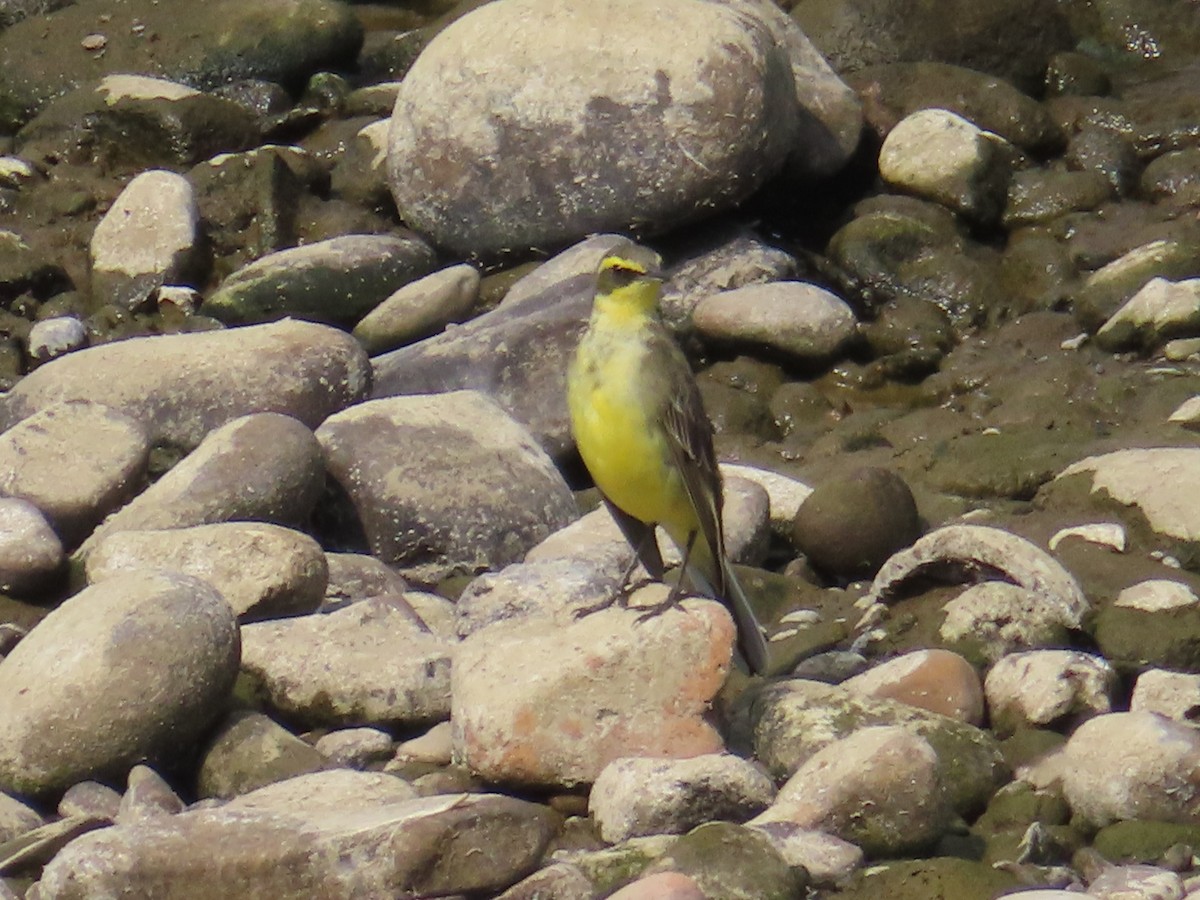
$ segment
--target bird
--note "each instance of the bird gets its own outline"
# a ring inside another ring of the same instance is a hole
[[[713,446],[713,429],[688,360],[660,317],[659,302],[662,281],[653,252],[631,244],[627,249],[604,256],[598,267],[592,312],[567,371],[567,393],[572,433],[581,459],[635,555],[623,576],[620,599],[627,600],[629,579],[639,560],[653,579],[661,579],[664,568],[654,529],[661,526],[683,554],[683,573],[697,592],[726,603],[737,626],[739,651],[751,673],[765,674],[770,660],[766,639],[728,558],[724,542],[722,481]],[[682,577],[664,603],[648,612],[652,616],[674,605],[682,594]],[[593,609],[612,604],[613,597]]]

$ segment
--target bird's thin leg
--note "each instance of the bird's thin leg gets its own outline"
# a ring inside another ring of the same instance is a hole
[[[630,583],[634,571],[643,560],[647,552],[647,543],[656,541],[655,529],[651,526],[643,531],[638,539],[633,557],[624,570],[618,582],[618,588],[616,592],[591,605],[575,610],[574,615],[577,619],[608,608],[616,604],[623,608],[627,608],[630,595],[634,590],[654,580],[652,576]],[[655,543],[653,552],[657,555],[657,547]]]
[[[646,621],[657,616],[674,607],[685,593],[684,580],[687,576],[687,568],[690,557],[698,532],[692,531],[689,536],[684,552],[683,560],[680,570],[680,577],[669,593],[667,598],[661,603],[645,608],[638,617],[638,622]]]

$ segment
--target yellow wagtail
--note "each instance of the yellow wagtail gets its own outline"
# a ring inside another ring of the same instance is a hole
[[[722,485],[713,447],[713,430],[687,359],[661,321],[658,308],[661,279],[652,273],[653,264],[635,259],[636,248],[626,256],[609,255],[600,263],[592,315],[568,371],[568,399],[573,433],[581,457],[619,526],[637,554],[624,576],[621,597],[624,601],[627,580],[639,560],[653,578],[660,579],[664,569],[653,529],[661,525],[684,555],[684,572],[698,591],[727,603],[737,624],[740,651],[753,674],[765,672],[768,662],[767,642],[725,553],[722,517]],[[660,612],[678,599],[683,579],[664,605],[650,613]]]

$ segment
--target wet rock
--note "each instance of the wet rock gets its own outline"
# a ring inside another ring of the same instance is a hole
[[[393,201],[388,187],[386,167],[390,121],[388,117],[395,100],[395,90],[391,94],[391,104],[372,121],[359,127],[362,120],[356,116],[345,123],[356,128],[351,138],[343,143],[344,151],[333,159],[330,175],[331,190],[334,195],[370,209],[382,211],[393,208]]]
[[[85,563],[88,582],[95,583],[122,573],[164,567],[191,574],[212,584],[232,607],[240,622],[315,612],[324,600],[328,569],[322,549],[312,538],[299,532],[271,524],[228,522],[181,529],[113,532],[95,544]]]
[[[391,737],[385,730],[369,727],[359,727],[334,730],[318,739],[315,745],[317,751],[329,759],[334,766],[358,769],[364,769],[370,764],[389,760],[393,755],[393,742]]]
[[[1047,153],[1061,148],[1065,138],[1058,126],[1043,106],[1005,81],[976,70],[939,62],[900,62],[866,67],[855,71],[848,79],[850,85],[869,100],[867,107],[868,122],[882,141],[898,121],[921,109],[940,108],[956,114],[1001,137],[1023,150],[1034,153]]]
[[[28,337],[28,353],[31,360],[36,363],[42,363],[70,352],[84,348],[88,345],[88,336],[86,328],[80,320],[73,316],[58,316],[37,321],[31,326]]]
[[[936,752],[925,739],[902,727],[866,727],[829,744],[802,764],[782,788],[774,804],[750,823],[757,826],[782,820],[804,828],[828,832],[860,846],[868,855],[893,856],[930,846],[946,828],[952,816],[939,780],[941,767]]]
[[[852,579],[872,575],[894,553],[912,544],[920,535],[921,523],[912,493],[902,478],[889,470],[868,467],[820,483],[801,505],[794,520],[791,535],[796,546],[817,568],[838,577]]]
[[[934,9],[917,2],[894,3],[875,0],[855,0],[851,4],[821,0],[797,5],[790,14],[838,72],[852,72],[872,65],[933,59],[1013,81],[1024,90],[1041,88],[1047,58],[1056,51],[1074,49],[1076,41],[1061,7],[1046,0],[1031,0],[995,5],[956,0]]]
[[[1200,638],[1200,598],[1184,583],[1162,579],[1136,583],[1121,591],[1115,600],[1096,615],[1095,639],[1104,655],[1115,662],[1140,666],[1153,665],[1191,670],[1197,663],[1197,643]]]
[[[853,872],[863,865],[864,854],[860,847],[826,832],[803,829],[785,821],[759,823],[751,826],[767,835],[786,862],[793,867],[803,867],[814,885],[830,887],[845,883]]]
[[[225,800],[244,795],[263,787],[325,769],[329,764],[324,755],[261,713],[242,710],[231,713],[216,729],[199,762],[196,787],[199,798],[216,798]]]
[[[1135,683],[1130,701],[1130,712],[1151,712],[1184,722],[1195,722],[1200,711],[1200,675],[1183,672],[1176,672],[1159,669],[1150,669],[1139,674]]]
[[[318,431],[329,471],[352,500],[374,556],[411,574],[419,581],[433,582],[451,573],[470,573],[516,561],[541,539],[576,517],[575,501],[558,471],[527,430],[509,416],[490,398],[472,390],[444,394],[388,398],[363,403],[328,418]]]
[[[119,774],[141,759],[165,759],[199,735],[224,708],[237,670],[239,650],[237,627],[229,606],[205,583],[180,573],[158,572],[124,576],[83,590],[46,617],[0,664],[0,722],[0,784],[19,793],[35,795],[62,789],[89,776]]]
[[[478,300],[480,275],[472,265],[460,264],[429,275],[399,289],[362,318],[352,332],[372,355],[400,347],[442,330],[448,323],[462,321]]]
[[[145,301],[153,289],[164,284],[180,283],[197,274],[198,262],[199,214],[191,184],[182,176],[162,169],[141,173],[128,184],[96,227],[90,246],[93,296],[97,302],[112,303],[133,310]]]
[[[1153,278],[1143,286],[1119,309],[1108,319],[1096,334],[1096,342],[1105,349],[1114,352],[1132,349],[1151,350],[1172,338],[1197,336],[1200,332],[1200,278],[1173,282],[1160,278]]]
[[[257,260],[229,276],[203,306],[204,312],[228,323],[258,322],[292,316],[345,325],[352,324],[399,288],[426,274],[434,266],[433,250],[416,236],[361,235],[343,236],[270,254]]]
[[[753,727],[756,755],[776,777],[789,777],[826,746],[860,729],[880,725],[904,727],[928,741],[938,755],[938,780],[955,811],[982,807],[1003,776],[999,746],[989,733],[949,718],[894,701],[868,698],[844,688],[800,679],[767,687],[755,707]]]
[[[1109,181],[1100,173],[1085,171],[1061,171],[1034,169],[1015,173],[1008,187],[1007,199],[1001,221],[1003,226],[1011,229],[1050,222],[1070,212],[1095,209],[1112,198],[1113,189]]]
[[[379,598],[358,603],[332,613],[250,624],[242,627],[243,645],[242,669],[260,684],[271,705],[289,718],[310,725],[413,725],[445,718],[450,708],[450,667],[455,648],[448,638],[431,632],[407,605]]]
[[[1064,793],[1075,814],[1098,826],[1125,819],[1145,819],[1168,822],[1194,822],[1200,802],[1200,789],[1192,777],[1200,747],[1200,737],[1192,727],[1148,712],[1129,712],[1101,715],[1087,721],[1074,732],[1066,745],[1063,778]]]
[[[171,816],[183,811],[185,804],[165,780],[151,767],[144,765],[135,765],[128,774],[126,791],[122,796],[115,824],[127,825],[153,821]]]
[[[873,360],[870,367],[880,378],[904,381],[916,381],[936,370],[955,342],[954,332],[949,315],[939,306],[916,297],[900,296],[881,309],[876,319],[859,327],[860,331]]]
[[[915,651],[882,663],[843,682],[842,686],[871,697],[891,699],[954,718],[972,725],[982,725],[984,716],[984,696],[983,685],[973,666],[957,654],[944,650],[934,649]]]
[[[1119,197],[1126,197],[1137,188],[1141,165],[1134,148],[1127,136],[1099,127],[1085,127],[1071,137],[1065,153],[1065,159],[1068,169],[1102,175]]]
[[[1093,333],[1099,329],[1154,278],[1175,281],[1200,277],[1200,241],[1186,236],[1164,237],[1131,249],[1088,276],[1073,297],[1073,312],[1082,326]]]
[[[589,796],[589,815],[596,820],[602,838],[610,843],[650,834],[682,834],[705,822],[720,820],[742,822],[765,809],[775,797],[775,787],[768,776],[749,762],[728,754],[698,756],[682,760],[669,760],[635,757],[617,759],[607,764],[597,777]]]
[[[328,327],[295,320],[267,325],[215,332],[137,338],[82,350],[56,359],[26,376],[0,403],[0,423],[7,427],[58,401],[80,399],[103,403],[142,424],[152,441],[191,450],[212,430],[240,416],[262,411],[288,413],[313,428],[335,411],[363,399],[369,386],[368,360],[360,345],[345,333]]]
[[[30,595],[51,584],[59,573],[65,558],[62,543],[42,513],[29,502],[16,498],[2,497],[0,501],[0,591],[18,595]]]
[[[794,282],[777,282],[770,284],[748,286],[706,297],[694,308],[693,325],[701,336],[716,344],[729,346],[766,348],[782,355],[793,365],[819,367],[836,358],[855,335],[857,323],[851,308],[835,295],[816,286]]]
[[[62,289],[70,286],[70,280],[66,273],[57,263],[45,258],[18,233],[0,228],[0,300],[9,301],[30,290],[39,296],[50,296]]]
[[[652,231],[740,201],[782,167],[796,133],[799,109],[790,60],[762,15],[749,5],[735,10],[680,0],[652,9],[622,0],[569,9],[533,0],[474,10],[438,34],[403,79],[394,112],[388,164],[392,189],[402,219],[462,255],[491,255],[506,249],[561,245],[596,231],[625,229],[635,222]],[[666,52],[656,37],[665,27],[692,35],[685,53]],[[602,79],[579,80],[574,63],[580,52],[595,56]],[[535,172],[512,162],[532,156],[559,161]],[[536,79],[526,65],[512,63],[529,55],[540,60]],[[718,85],[739,84],[745,89],[730,93]],[[637,153],[623,134],[636,132]],[[457,162],[448,168],[437,161],[452,158]],[[458,86],[447,96],[446,84]]]
[[[946,110],[926,109],[907,116],[890,131],[880,151],[879,162],[880,174],[889,185],[939,203],[975,222],[992,223],[998,219],[1004,206],[1009,182],[1021,156],[1007,141]]]
[[[939,637],[968,658],[984,663],[994,663],[1007,654],[1030,649],[1059,646],[1069,643],[1071,631],[1080,625],[1079,616],[1067,605],[1025,588],[1002,581],[988,581],[969,587],[944,606],[945,617],[939,628]]]
[[[84,558],[108,535],[120,532],[179,528],[241,520],[269,522],[294,527],[305,523],[324,486],[324,474],[319,445],[312,432],[295,418],[274,413],[260,413],[235,419],[211,432],[198,447],[149,488],[99,526],[79,551]]]
[[[85,0],[45,16],[27,19],[0,33],[0,57],[6,77],[0,80],[0,123],[10,129],[28,120],[47,101],[101,74],[130,73],[185,79],[199,89],[240,78],[256,78],[288,84],[323,66],[351,59],[361,43],[361,28],[347,7],[324,0],[306,0],[293,4],[274,2],[252,8],[229,0],[187,11],[172,11],[153,6],[138,9],[138,28],[96,27],[104,14],[113,15],[106,0]],[[103,34],[102,53],[81,52],[78,45],[81,35]],[[44,59],[54,59],[55,65],[45,66]]]
[[[557,460],[573,449],[566,399],[566,370],[591,309],[594,292],[594,273],[602,258],[615,249],[628,246],[628,240],[615,235],[600,235],[586,240],[551,259],[513,285],[501,306],[461,326],[374,359],[374,397],[422,393],[430,394],[464,389],[484,391],[533,433],[542,446]]]
[[[263,256],[298,243],[297,222],[301,198],[308,190],[327,191],[322,172],[314,160],[297,147],[268,145],[239,153],[224,153],[203,161],[187,173],[193,185],[213,258],[214,275],[223,278]]]
[[[1158,202],[1166,202],[1183,207],[1193,206],[1200,202],[1200,148],[1194,147],[1167,153],[1149,163],[1142,174],[1141,187],[1143,193]]]
[[[682,758],[723,750],[721,737],[705,719],[706,709],[727,674],[734,637],[732,618],[718,602],[688,599],[676,608],[641,623],[636,607],[598,612],[565,626],[548,620],[491,626],[467,638],[458,649],[453,674],[452,705],[455,757],[489,781],[530,784],[571,785],[592,782],[613,759],[634,755]],[[667,589],[653,585],[636,594],[633,602],[660,602]],[[519,668],[513,668],[514,653],[523,661]],[[597,719],[611,724],[596,729]]]
[[[997,661],[987,675],[985,687],[993,727],[1000,737],[1026,727],[1070,727],[1081,719],[1111,711],[1113,698],[1117,685],[1117,674],[1110,664],[1101,657],[1073,650],[1036,650],[1008,655]]]
[[[21,132],[21,151],[38,159],[84,161],[95,158],[111,166],[141,169],[187,166],[221,152],[245,149],[258,141],[259,130],[255,119],[244,109],[227,100],[200,92],[175,81],[132,74],[110,74],[94,83],[88,74],[86,84],[50,101]],[[0,84],[0,98],[5,86]]]
[[[1001,575],[1005,580],[1038,594],[1044,601],[1057,607],[1072,627],[1078,628],[1091,607],[1074,577],[1055,559],[1032,543],[1001,529],[974,525],[951,525],[930,532],[910,547],[889,559],[876,575],[868,597],[876,601],[888,596],[906,580],[918,574],[949,570]]]
[[[1200,464],[1200,450],[1187,447],[1167,448],[1127,449],[1086,458],[1068,467],[1058,476],[1063,479],[1076,475],[1090,475],[1092,493],[1103,492],[1119,503],[1136,506],[1145,516],[1152,528],[1161,534],[1189,542],[1200,541],[1200,506],[1185,500],[1196,483],[1197,468]]]
[[[110,828],[74,843],[46,868],[36,890],[39,900],[71,900],[115,891],[153,893],[162,900],[194,896],[195,882],[186,873],[204,870],[206,891],[225,896],[259,895],[292,900],[323,894],[346,896],[381,896],[397,892],[431,896],[494,892],[518,880],[534,867],[552,836],[551,814],[542,806],[497,795],[461,795],[408,800],[395,797],[394,790],[383,786],[390,777],[360,773],[322,773],[249,793],[224,807],[186,812],[159,824]],[[361,786],[334,787],[324,780],[334,775],[369,780]]]

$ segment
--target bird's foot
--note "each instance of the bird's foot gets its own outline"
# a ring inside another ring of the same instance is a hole
[[[680,583],[676,583],[671,589],[666,599],[659,603],[646,607],[639,607],[640,613],[636,621],[641,623],[657,617],[677,606],[685,592]]]
[[[614,593],[593,604],[575,610],[573,614],[575,619],[581,619],[587,616],[610,608],[615,605],[626,610],[629,606],[630,595],[645,585],[653,582],[652,578],[646,578],[640,578],[635,581],[625,583]]]

